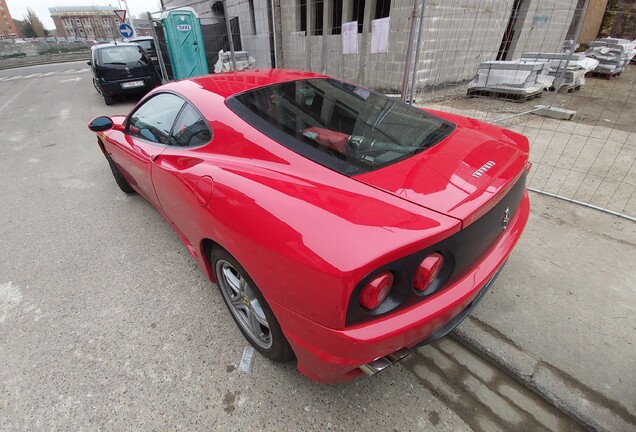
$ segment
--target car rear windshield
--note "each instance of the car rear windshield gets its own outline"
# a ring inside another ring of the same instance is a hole
[[[252,90],[233,97],[227,100],[228,107],[260,131],[285,146],[320,164],[347,175],[359,174],[377,169],[407,158],[435,145],[448,135],[455,128],[452,124],[400,101],[352,84],[329,78],[321,78],[286,82]]]
[[[98,54],[99,58],[99,63],[102,65],[116,64],[122,65],[126,65],[130,63],[135,63],[140,62],[147,63],[147,60],[138,46],[114,46],[112,47],[104,48],[100,49]]]
[[[134,43],[142,47],[145,51],[149,53],[149,52],[154,51],[153,48],[152,40],[136,40],[138,41],[134,41]]]

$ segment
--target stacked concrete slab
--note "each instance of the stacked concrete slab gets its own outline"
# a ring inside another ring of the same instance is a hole
[[[559,90],[564,88],[570,91],[575,89],[577,90],[585,84],[585,74],[598,66],[599,61],[588,57],[583,53],[548,53],[526,52],[522,54],[520,61],[525,62],[545,62],[549,68],[548,75],[552,81],[550,87],[551,90]]]
[[[606,38],[602,38],[590,43],[586,55],[599,61],[599,65],[592,71],[596,75],[601,75],[609,77],[619,76],[623,71],[628,63],[636,56],[636,40],[632,41],[624,39]]]
[[[544,89],[548,88],[552,81],[548,79],[549,65],[545,62],[526,62],[517,60],[515,61],[493,61],[481,63],[473,80],[469,83],[467,95],[472,96],[485,96],[518,101],[539,97]]]

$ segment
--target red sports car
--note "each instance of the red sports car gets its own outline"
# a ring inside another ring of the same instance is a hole
[[[278,362],[296,357],[299,371],[316,381],[335,382],[350,379],[364,372],[372,374],[407,355],[411,348],[442,338],[465,318],[489,289],[520,236],[529,216],[529,201],[525,186],[528,164],[529,141],[520,134],[466,117],[418,109],[351,83],[312,73],[282,70],[257,70],[213,75],[169,83],[152,91],[126,116],[98,117],[89,124],[121,190],[142,194],[169,221],[203,271],[218,284],[225,303],[246,339],[263,355]]]

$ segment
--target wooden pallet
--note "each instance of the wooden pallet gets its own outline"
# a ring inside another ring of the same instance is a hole
[[[562,85],[559,90],[559,92],[563,92],[572,93],[575,91],[579,91],[580,90],[582,86],[580,85],[574,86],[570,86]],[[555,90],[555,88],[550,86],[549,91],[554,92]]]
[[[598,78],[608,80],[615,79],[621,76],[623,71],[619,72],[611,73],[606,73],[590,71],[590,72],[586,73],[585,77]]]
[[[470,89],[467,91],[467,95],[469,98],[480,97],[485,97],[492,98],[514,102],[522,102],[535,99],[541,97],[542,92],[539,92],[531,94],[525,94],[509,93],[500,91],[482,90]]]

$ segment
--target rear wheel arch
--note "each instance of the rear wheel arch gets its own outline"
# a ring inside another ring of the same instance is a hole
[[[294,353],[282,330],[275,314],[269,305],[267,300],[258,287],[251,278],[250,274],[234,256],[219,244],[207,238],[202,242],[206,255],[206,265],[210,266],[214,279],[218,286],[224,301],[231,313],[235,322],[245,337],[255,349],[268,358],[275,361],[282,362],[290,360],[294,358]],[[218,272],[217,263],[222,263],[229,264],[239,271],[239,275],[246,279],[251,289],[250,290],[259,302],[252,304],[260,304],[267,323],[267,328],[270,332],[270,346],[259,346],[259,342],[254,342],[254,335],[250,336],[250,332],[238,317],[236,312],[231,312],[234,308],[226,295],[227,288],[224,280],[218,280],[216,273]]]

